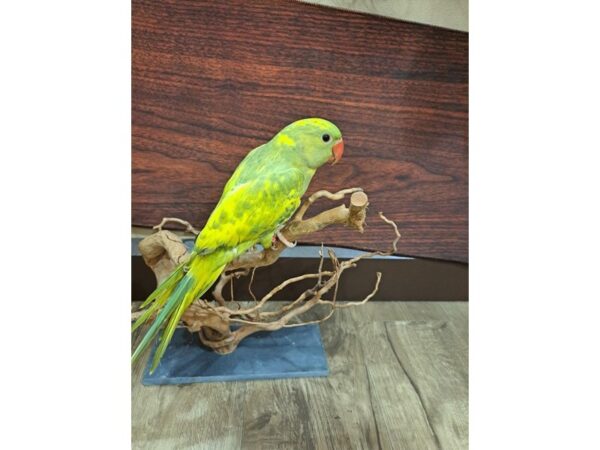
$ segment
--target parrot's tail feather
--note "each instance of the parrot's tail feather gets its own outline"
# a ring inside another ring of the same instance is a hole
[[[206,292],[221,273],[226,265],[232,258],[231,252],[224,250],[201,256],[194,252],[185,264],[178,267],[148,298],[143,304],[149,308],[137,319],[132,328],[134,330],[147,321],[154,313],[159,312],[132,356],[132,363],[138,358],[155,338],[162,326],[167,323],[154,356],[151,372],[155,370],[171,339],[181,317],[192,302]]]
[[[183,276],[183,270],[185,262],[178,265],[174,271],[161,283],[157,287],[147,298],[138,309],[143,309],[164,293],[166,291],[172,291],[173,287],[180,281]],[[193,252],[188,260],[189,262],[197,253]]]
[[[171,289],[166,289],[157,296],[152,300],[155,300],[138,318],[134,323],[132,327],[132,332],[148,321],[152,315],[162,307],[166,302],[173,291],[173,287],[169,288]],[[183,278],[181,276],[179,279]]]
[[[141,310],[148,307],[138,319],[134,323],[132,327],[132,332],[148,321],[151,316],[164,305],[177,285],[177,283],[184,277],[184,264],[180,264],[171,274],[153,291],[139,308]]]

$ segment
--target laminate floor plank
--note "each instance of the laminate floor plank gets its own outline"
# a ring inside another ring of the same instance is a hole
[[[463,341],[455,330],[453,322],[439,321],[397,321],[385,323],[386,333],[399,365],[410,381],[417,393],[441,448],[448,449],[462,449],[468,447],[468,378],[467,343]]]

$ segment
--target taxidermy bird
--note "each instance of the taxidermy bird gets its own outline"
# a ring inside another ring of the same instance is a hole
[[[230,262],[256,244],[269,249],[277,237],[286,245],[290,245],[279,231],[300,205],[301,199],[317,169],[328,162],[334,164],[342,157],[344,146],[340,130],[331,122],[317,117],[297,121],[285,127],[268,142],[250,151],[237,168],[225,186],[221,197],[205,226],[197,237],[189,259],[181,265],[151,293],[141,307],[146,310],[133,325],[133,331],[156,315],[156,317],[133,354],[132,361],[136,360],[163,328],[162,335],[153,360],[151,371],[155,370],[172,337],[180,318],[193,301],[205,293]]]

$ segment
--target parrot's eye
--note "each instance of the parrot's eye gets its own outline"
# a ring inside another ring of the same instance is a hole
[[[322,136],[322,140],[327,143],[328,142],[329,142],[331,138],[329,134],[325,134]]]

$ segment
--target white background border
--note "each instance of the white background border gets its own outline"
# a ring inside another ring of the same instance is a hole
[[[0,73],[0,186],[2,194],[2,286],[0,294],[2,365],[0,384],[3,414],[2,448],[128,448],[130,444],[129,312],[130,274],[131,66],[130,3],[116,0],[91,5],[73,2],[4,3],[0,15],[2,66]],[[599,123],[598,13],[593,2],[513,2],[470,4],[470,322],[470,393],[471,449],[598,448],[599,318]]]

